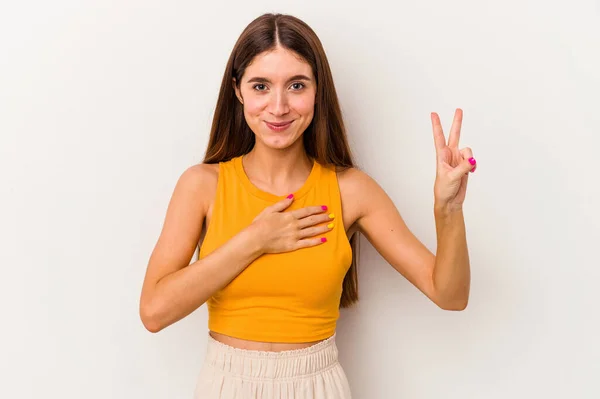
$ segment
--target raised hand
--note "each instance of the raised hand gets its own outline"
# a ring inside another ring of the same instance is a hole
[[[456,109],[454,119],[450,131],[448,142],[446,141],[438,114],[434,112],[431,113],[431,117],[437,161],[436,176],[434,187],[434,194],[436,206],[440,206],[450,209],[461,209],[465,199],[469,173],[476,171],[476,163],[471,148],[467,147],[459,149],[459,141],[460,137],[463,112],[460,108]]]

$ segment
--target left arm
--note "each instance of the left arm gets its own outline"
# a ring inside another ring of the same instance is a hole
[[[475,172],[474,162],[470,148],[458,150],[457,146],[462,118],[462,110],[457,110],[451,132],[448,147],[446,145],[437,114],[432,114],[438,162],[437,176],[434,188],[435,199],[434,212],[436,228],[437,246],[436,256],[420,242],[408,228],[393,202],[381,187],[372,179],[364,173],[354,169],[348,171],[346,190],[350,198],[357,198],[359,193],[369,193],[368,198],[356,202],[355,206],[358,211],[357,225],[359,229],[385,260],[439,307],[446,310],[464,310],[468,303],[470,288],[470,266],[462,205],[465,195],[469,172]]]
[[[470,286],[470,269],[465,232],[465,227],[462,210],[450,210],[434,206],[437,237],[437,256],[432,253],[409,229],[389,196],[373,179],[363,172],[354,169],[346,171],[347,190],[350,197],[353,197],[352,192],[360,193],[368,192],[369,196],[357,204],[360,211],[356,222],[359,230],[387,262],[440,308],[447,310],[464,310],[467,304]]]

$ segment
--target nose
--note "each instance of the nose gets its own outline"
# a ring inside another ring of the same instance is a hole
[[[286,93],[279,92],[275,92],[270,100],[269,105],[269,112],[275,116],[281,116],[286,114],[289,112],[289,108],[288,99]]]

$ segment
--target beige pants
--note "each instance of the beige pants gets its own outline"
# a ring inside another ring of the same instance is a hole
[[[351,399],[350,390],[346,376],[338,360],[338,353],[334,335],[326,340],[304,349],[275,352],[256,351],[234,348],[217,341],[209,335],[206,358],[198,379],[194,399]]]

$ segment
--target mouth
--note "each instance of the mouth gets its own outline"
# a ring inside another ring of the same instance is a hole
[[[265,123],[271,130],[278,131],[282,131],[288,128],[293,122],[293,119],[292,121],[282,122],[269,122],[265,121]]]

